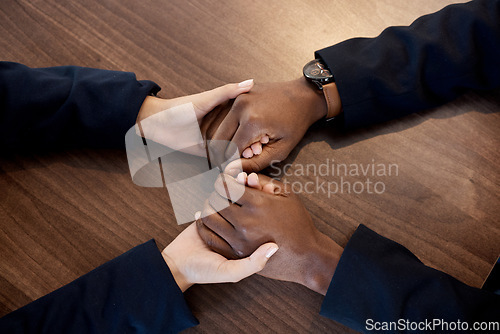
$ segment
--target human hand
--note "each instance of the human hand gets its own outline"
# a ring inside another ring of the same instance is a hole
[[[230,111],[222,121],[214,123],[218,127],[213,133],[212,144],[209,148],[211,155],[219,162],[226,161],[228,157],[224,146],[217,146],[222,141],[233,141],[236,145],[244,158],[242,162],[244,171],[259,171],[266,167],[274,160],[283,160],[303,137],[307,129],[316,121],[324,117],[328,111],[324,94],[303,78],[291,81],[256,85],[249,93],[237,97]],[[265,144],[263,149],[259,143]],[[260,141],[266,136],[265,142]]]
[[[203,117],[200,126],[203,138],[207,141],[211,141],[220,125],[224,120],[230,111],[235,100],[230,100],[213,109],[212,111]],[[269,137],[265,134],[258,142],[254,143],[249,147],[243,151],[239,151],[239,157],[249,158],[255,155],[259,155],[263,149],[262,147],[269,142]],[[221,150],[226,150],[226,154],[233,156],[234,155],[227,150],[231,150],[227,147],[227,141],[222,142],[211,142],[213,147],[214,145],[220,145]],[[220,163],[220,161],[215,160],[210,151],[209,153],[215,164]]]
[[[235,98],[239,95],[248,92],[253,86],[253,80],[247,80],[237,84],[228,84],[202,93],[171,99],[163,99],[151,96],[146,97],[142,105],[137,118],[137,134],[173,149],[178,149],[193,154],[202,156],[206,153],[203,143],[203,139],[200,132],[200,125],[201,121],[207,114],[218,106],[223,106],[230,100]]]
[[[200,237],[196,229],[195,223],[193,223],[182,232],[162,251],[162,255],[168,266],[177,284],[183,292],[189,288],[192,284],[214,283],[231,282],[236,282],[255,273],[260,271],[266,264],[269,258],[278,250],[278,246],[273,243],[268,243],[264,244],[255,250],[252,254],[245,258],[237,260],[229,260],[209,249],[206,244]]]
[[[198,232],[210,248],[228,258],[236,258],[246,256],[252,252],[260,245],[267,242],[274,242],[279,245],[280,250],[259,274],[270,278],[296,282],[322,294],[326,292],[343,249],[332,240],[315,228],[311,217],[297,195],[287,189],[286,185],[263,175],[253,173],[246,177],[245,173],[240,173],[236,179],[228,175],[219,178],[215,184],[215,191],[206,202],[202,219],[197,221]],[[242,193],[241,188],[245,183],[250,186],[246,188],[241,198],[218,212],[212,208],[227,205],[228,196],[224,184],[224,180],[229,194]]]

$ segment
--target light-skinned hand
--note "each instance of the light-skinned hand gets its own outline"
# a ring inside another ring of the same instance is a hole
[[[211,250],[207,245],[200,237],[196,228],[196,223],[192,223],[182,232],[162,251],[162,255],[166,262],[177,284],[183,292],[194,284],[237,282],[249,276],[262,270],[265,266],[269,258],[278,250],[278,246],[274,242],[266,243],[259,247],[251,254],[247,257],[236,260],[229,260]]]
[[[214,110],[214,114],[231,100],[242,94],[246,93],[252,89],[254,83],[252,79],[236,84],[228,84],[202,93],[171,99],[164,99],[152,96],[148,96],[144,101],[138,114],[136,131],[139,135],[176,150],[181,150],[187,153],[204,156],[206,153],[200,128],[204,128],[203,120],[210,112]],[[210,115],[207,119],[214,119]]]

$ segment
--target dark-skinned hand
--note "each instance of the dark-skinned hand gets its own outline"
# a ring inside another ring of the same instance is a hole
[[[211,249],[229,258],[238,258],[245,257],[266,242],[275,242],[280,247],[278,251],[259,274],[270,278],[299,283],[325,295],[343,249],[331,239],[316,229],[310,215],[296,194],[289,191],[284,184],[266,176],[253,173],[247,177],[245,173],[240,173],[236,179],[226,174],[221,174],[215,184],[215,191],[206,202],[201,219],[197,220],[198,233]],[[230,194],[240,194],[244,194],[227,207],[217,212],[213,208],[221,208],[227,205]],[[243,192],[241,187],[245,187]]]
[[[250,92],[238,96],[229,110],[208,115],[212,118],[211,122],[207,122],[203,131],[214,141],[209,147],[210,156],[219,164],[227,160],[233,152],[226,152],[227,142],[231,141],[235,143],[242,155],[243,170],[247,172],[259,171],[266,167],[273,161],[280,161],[286,158],[290,152],[303,137],[308,128],[315,122],[326,116],[327,108],[323,93],[303,78],[285,82],[256,84]]]

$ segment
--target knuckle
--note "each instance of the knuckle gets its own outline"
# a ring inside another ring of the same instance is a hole
[[[200,219],[196,221],[196,225],[198,232],[199,235],[201,239],[205,242],[209,241],[208,240],[208,237],[206,233],[205,232],[206,227],[202,221],[202,219]]]
[[[262,164],[259,160],[258,162],[257,159],[252,159],[254,160],[250,160],[250,168],[251,170],[256,172],[261,170],[263,169]]]
[[[280,149],[275,151],[274,158],[278,160],[278,161],[282,161],[285,160],[288,155],[287,149],[283,147]]]
[[[252,254],[252,249],[247,245],[241,245],[239,248],[235,249],[233,248],[235,253],[238,258],[243,258],[247,257]]]
[[[258,126],[261,122],[261,116],[258,114],[254,112],[251,111],[245,114],[244,121],[249,128],[253,129],[253,128]]]
[[[214,215],[212,214],[206,216],[205,217],[200,219],[205,227],[206,227],[212,230],[215,226],[218,226],[215,224],[213,224],[213,219]]]
[[[239,227],[238,231],[244,240],[245,238],[246,240],[246,236],[248,235],[248,230],[246,226],[243,226]]]
[[[213,251],[219,253],[223,252],[222,251],[218,246],[217,243],[213,237],[209,237],[205,239],[204,238],[204,243],[205,241],[207,247]]]
[[[241,253],[240,255],[240,251],[237,250],[233,247],[231,247],[229,253],[228,251],[226,257],[229,259],[235,260],[240,259],[244,257]]]
[[[256,268],[258,272],[264,269],[266,264],[266,263],[260,261],[256,264]]]
[[[228,83],[221,87],[223,91],[225,94],[229,94],[233,92],[238,88],[238,84],[234,83]]]
[[[239,238],[239,240],[235,243],[231,245],[233,250],[234,255],[238,258],[243,258],[247,257],[252,254],[254,250],[248,241],[245,240],[245,238]]]
[[[245,257],[245,252],[239,247],[233,247],[233,254],[234,254],[236,258],[241,258]]]
[[[248,95],[244,94],[240,95],[235,99],[235,100],[232,107],[232,111],[235,112],[239,112],[247,108],[249,104],[248,97]]]

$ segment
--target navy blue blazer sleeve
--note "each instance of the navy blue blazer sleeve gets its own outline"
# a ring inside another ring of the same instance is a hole
[[[500,296],[493,293],[469,286],[444,273],[426,266],[406,248],[397,243],[379,235],[361,224],[346,245],[322,305],[321,314],[361,332],[366,332],[379,322],[397,322],[401,319],[418,322],[432,321],[436,319],[448,322],[467,322],[470,331],[475,321],[500,321]],[[402,326],[396,329],[383,332],[405,332]],[[447,332],[442,327],[436,327],[437,332]]]
[[[479,90],[500,87],[500,0],[478,0],[467,3],[447,6],[439,12],[421,17],[408,27],[388,27],[377,38],[353,38],[316,52],[316,58],[322,58],[334,75],[342,102],[344,124],[347,128],[362,126],[389,120],[422,110],[438,106],[454,99],[469,89]]]
[[[147,94],[159,92],[160,88],[152,81],[138,81],[133,73],[69,66],[42,68],[30,68],[24,65],[10,62],[0,62],[0,144],[3,150],[39,150],[82,146],[89,147],[124,147],[124,137],[127,130],[134,125],[139,110]]]
[[[133,73],[111,71],[71,66],[44,68],[31,68],[17,63],[0,62],[0,143],[2,150],[39,150],[78,146],[97,147],[123,147],[125,134],[134,124],[139,110],[146,96],[161,89],[151,81],[137,81]],[[137,247],[61,288],[0,319],[0,333],[175,333],[198,323],[190,311],[180,291],[154,242],[154,240]]]
[[[175,333],[199,323],[190,311],[179,288],[164,261],[154,241],[152,240],[134,248],[63,287],[7,315],[0,319],[0,333],[21,333],[156,333]]]

